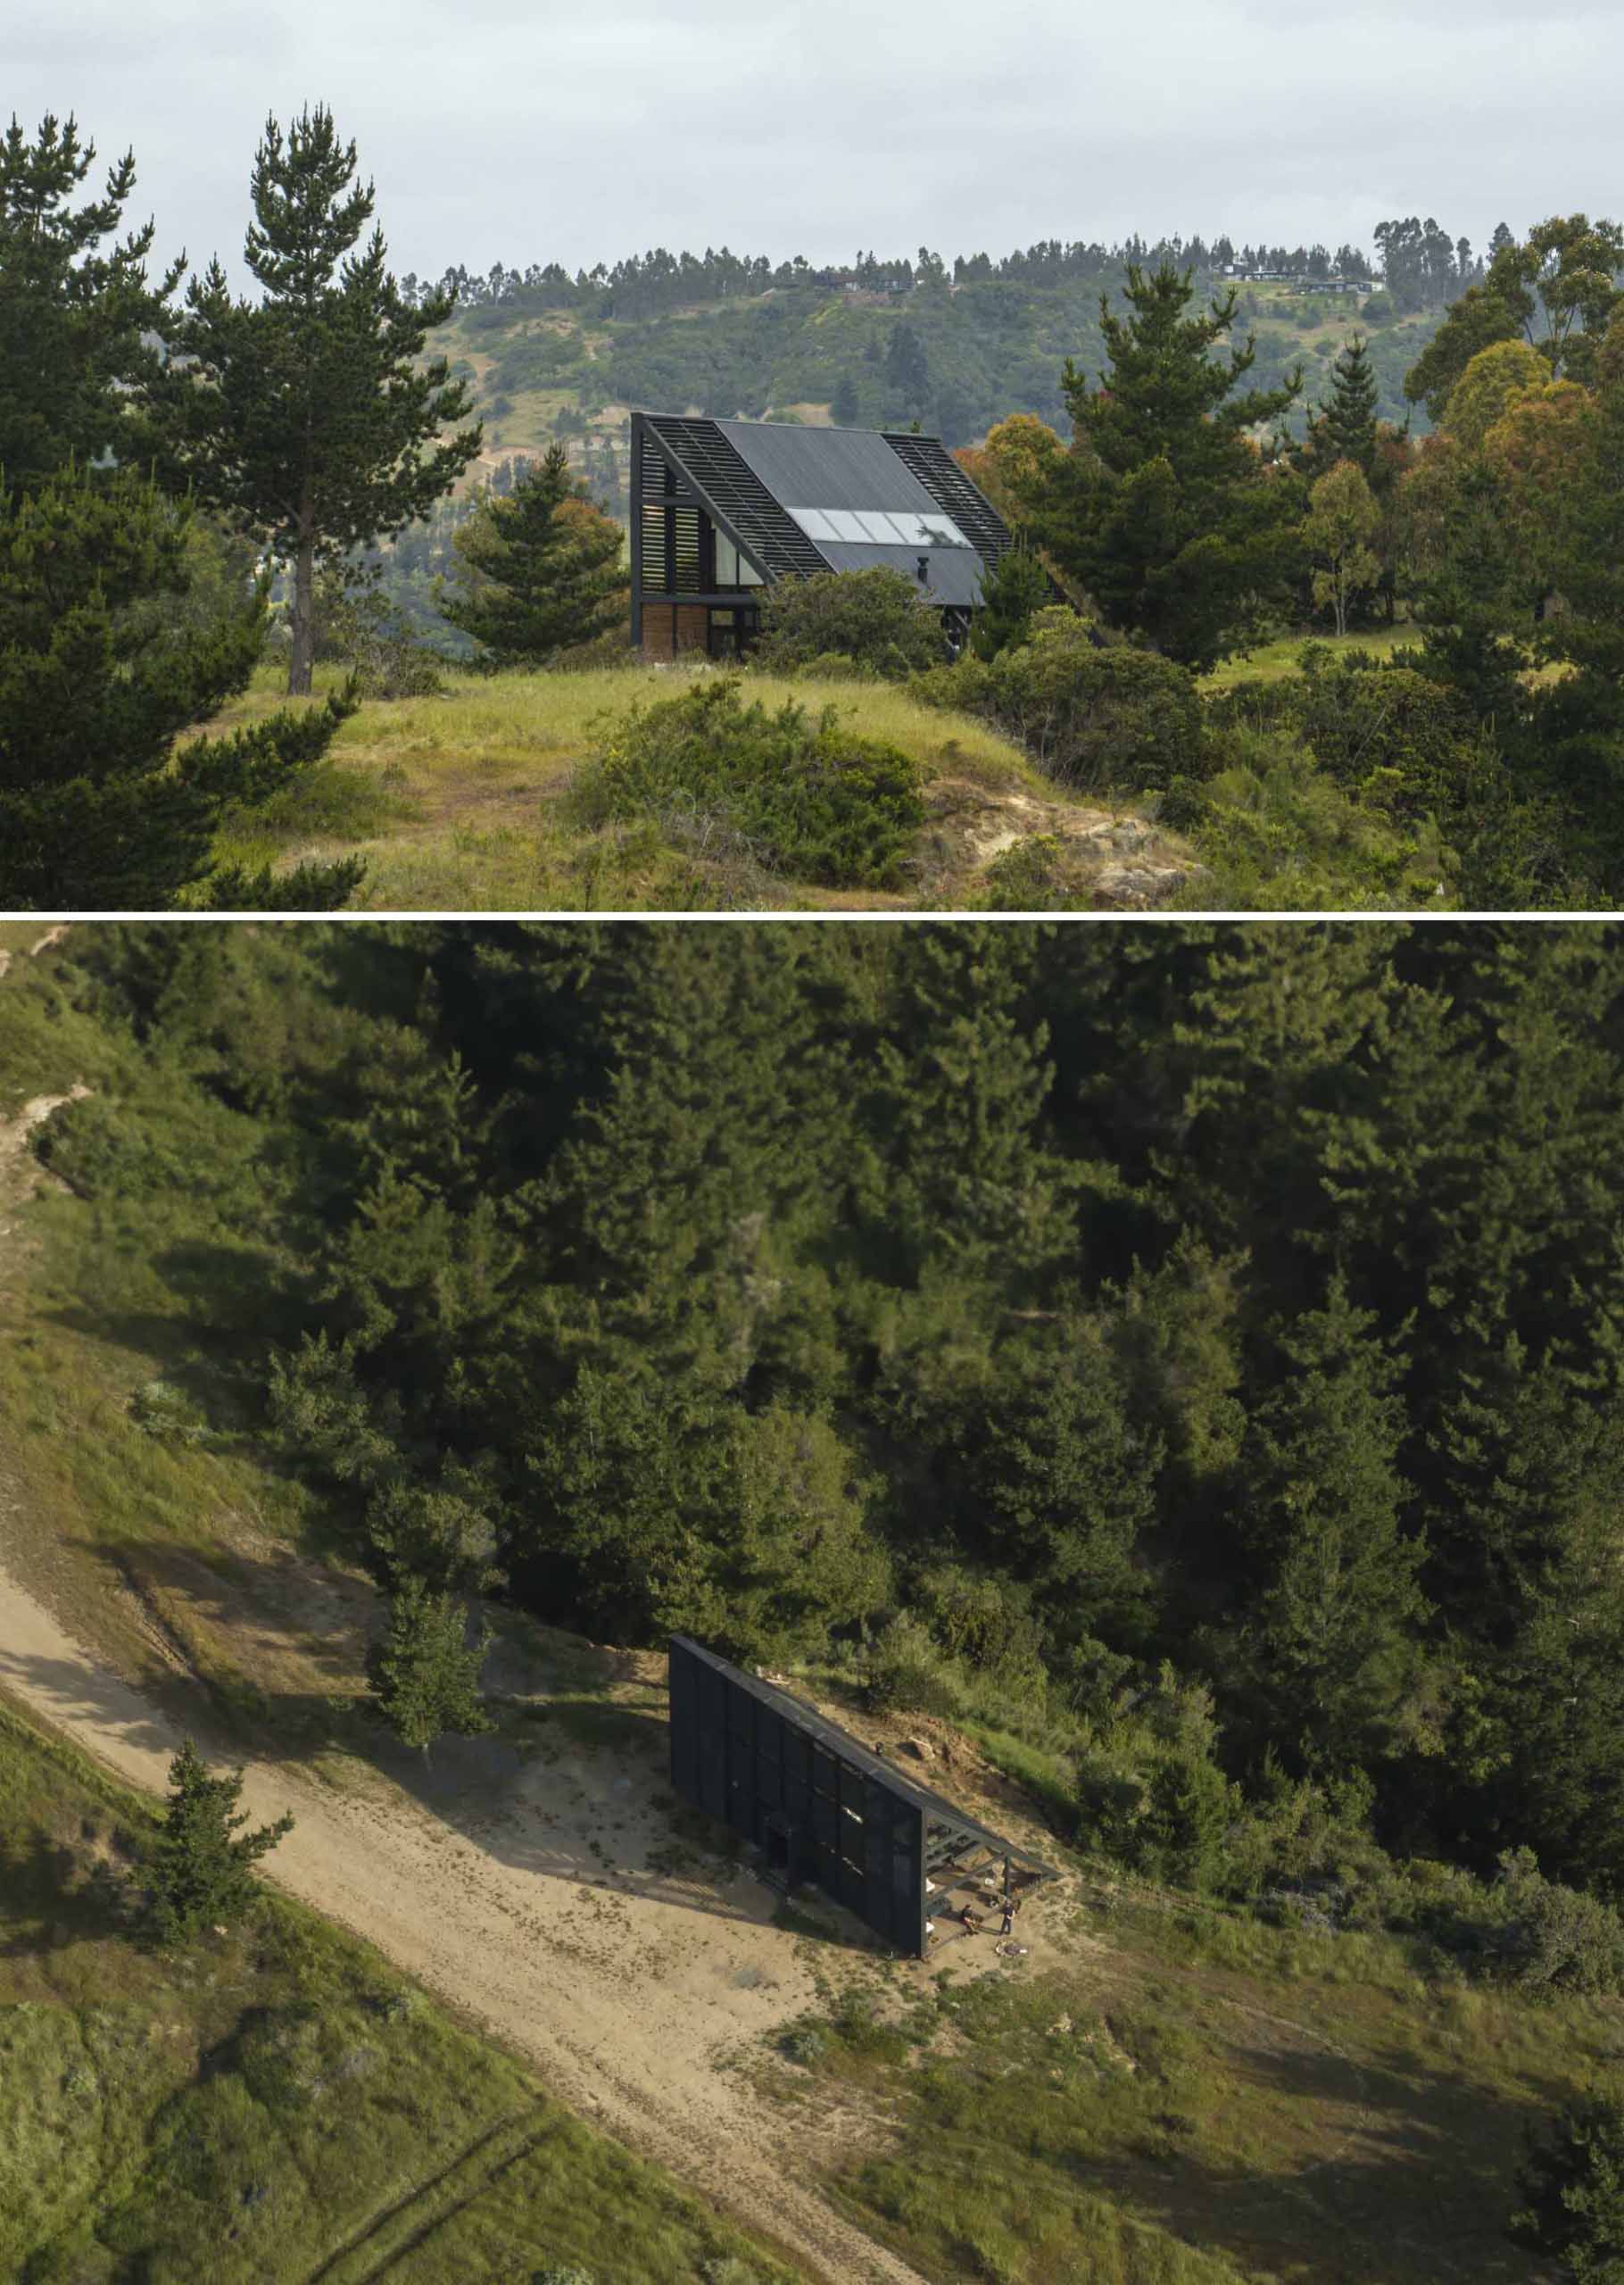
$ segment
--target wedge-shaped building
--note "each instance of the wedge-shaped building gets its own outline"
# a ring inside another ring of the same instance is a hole
[[[1013,544],[1007,526],[938,439],[924,436],[637,413],[633,418],[631,445],[633,640],[646,654],[665,659],[692,649],[724,657],[743,652],[757,628],[761,589],[785,577],[887,566],[914,582],[923,601],[941,612],[947,635],[961,640],[980,602],[982,572]]]
[[[943,1797],[913,1782],[891,1763],[780,1686],[764,1682],[678,1633],[669,1641],[670,1782],[677,1796],[724,1822],[762,1853],[766,1875],[787,1891],[806,1883],[851,1910],[898,1952],[923,1957],[946,1942],[974,1932],[1053,1871],[1031,1852],[991,1832]]]

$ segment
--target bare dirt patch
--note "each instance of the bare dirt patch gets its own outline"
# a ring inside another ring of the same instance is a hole
[[[559,1694],[493,1740],[445,1741],[430,1762],[384,1750],[334,1786],[291,1760],[250,1759],[244,1802],[257,1820],[292,1807],[298,1823],[266,1868],[280,1885],[377,1943],[394,1960],[533,2061],[551,2090],[585,2116],[700,2187],[832,2285],[920,2285],[916,2273],[836,2213],[802,2169],[792,2122],[757,2099],[742,2061],[819,1998],[819,1977],[806,1941],[775,1923],[775,1897],[751,1872],[681,1839],[665,1786],[663,1707],[640,1662],[627,1661],[616,1703]],[[161,1790],[181,1723],[84,1650],[14,1576],[0,1591],[0,1685],[127,1780]],[[184,1658],[165,1615],[166,1667]],[[837,1957],[834,1947],[816,1947],[825,1975]],[[207,1722],[187,1722],[209,1749]]]

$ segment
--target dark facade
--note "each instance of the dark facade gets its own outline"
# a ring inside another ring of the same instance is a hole
[[[631,445],[633,641],[650,656],[668,657],[693,649],[725,657],[746,649],[758,627],[761,589],[783,578],[886,564],[916,584],[923,600],[940,611],[949,632],[962,635],[980,602],[982,571],[1013,543],[1009,529],[938,439],[916,436],[638,413],[633,417]]]
[[[787,1890],[808,1883],[849,1908],[897,1951],[921,1957],[951,1936],[968,1932],[957,1899],[1014,1894],[1049,1874],[1037,1859],[969,1819],[945,1799],[908,1781],[889,1763],[788,1692],[744,1672],[684,1635],[669,1642],[671,1783],[679,1797],[718,1818],[762,1852],[768,1877]]]

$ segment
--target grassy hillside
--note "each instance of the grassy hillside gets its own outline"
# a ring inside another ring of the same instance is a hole
[[[1065,1877],[1022,1918],[1030,1956],[1007,1969],[967,1942],[921,1968],[859,1952],[791,1909],[755,1981],[811,1973],[816,2001],[796,2023],[740,2046],[730,2073],[819,2165],[838,2203],[936,2285],[1485,2285],[1530,2274],[1501,2236],[1523,2128],[1620,2050],[1624,2014],[1615,2001],[1536,2000],[1474,1982],[1425,1940],[1281,1925],[1140,1882],[1048,1837]],[[780,2273],[677,2189],[562,2114],[521,2066],[460,2029],[367,1947],[279,1901],[253,1930],[174,1964],[137,1950],[123,1928],[115,1884],[147,1813],[83,1763],[0,1714],[0,2272],[43,2281],[400,2281],[518,2285],[547,2263],[575,2261],[618,2284],[746,2285]],[[281,1185],[274,1102],[225,1103],[62,992],[64,946],[36,951],[37,925],[0,937],[0,1510],[8,1557],[106,1657],[169,1701],[206,1687],[211,1720],[355,1787],[375,1753],[355,1709],[365,1581],[333,1555],[325,1503],[289,1477],[266,1433],[253,1366],[308,1243]],[[884,1737],[922,1740],[946,1790],[1025,1831],[1075,1784],[1063,1750],[893,1716]],[[33,1159],[4,1150],[21,1108],[79,1084],[96,1091],[122,1174],[92,1200],[37,1180]],[[659,1693],[641,1683],[634,1709],[609,1685],[611,1658],[559,1637],[559,1739],[598,1738],[659,1762]],[[661,1861],[687,1878],[694,1948],[678,1982],[696,1993],[725,1980],[727,1933],[703,1836],[673,1818]],[[275,993],[221,1013],[216,1048],[229,1065],[232,1024],[275,1021]],[[609,1810],[592,1839],[606,1883],[626,1844]],[[826,1674],[804,1684],[849,1720],[854,1701]],[[481,1803],[476,1827],[501,1852],[510,1822]],[[157,1433],[154,1382],[180,1399]],[[995,1790],[990,1759],[1026,1781]]]
[[[48,1739],[0,1701],[0,2271],[29,2285],[142,2278],[149,2285],[360,2284],[385,2276],[427,2285],[499,2285],[572,2264],[592,2273],[612,2241],[615,2281],[767,2281],[785,2274],[657,2172],[569,2115],[516,2062],[459,2026],[368,1946],[285,1899],[266,1895],[253,1924],[178,1958],[153,1953],[133,1940],[120,1890],[152,1812],[62,1743]]]
[[[329,763],[228,840],[220,854],[260,866],[354,846],[369,865],[356,909],[597,910],[669,909],[1020,906],[1031,893],[1011,854],[1040,843],[1051,880],[1040,903],[1066,898],[1113,909],[1156,900],[1129,878],[1147,866],[1169,868],[1163,900],[1193,862],[1175,835],[1162,835],[1120,800],[1106,807],[1068,797],[1008,742],[978,721],[927,709],[891,686],[750,678],[750,694],[775,708],[791,696],[813,715],[832,704],[859,735],[895,744],[920,768],[926,813],[896,889],[836,890],[766,874],[722,845],[700,818],[591,827],[574,813],[570,780],[630,708],[675,695],[687,677],[667,668],[628,666],[619,670],[480,677],[448,669],[445,696],[367,703],[339,734]],[[239,724],[283,704],[276,670],[268,666],[220,725]],[[1053,866],[1056,842],[1068,861]]]
[[[1068,356],[1090,372],[1103,362],[1098,299],[1102,281],[1077,279],[1059,286],[992,279],[882,297],[810,286],[624,320],[559,307],[536,312],[496,303],[463,310],[435,343],[473,383],[485,432],[485,472],[517,454],[534,455],[560,438],[606,505],[625,515],[631,407],[740,417],[829,421],[839,390],[847,388],[847,425],[876,427],[918,419],[954,445],[968,444],[1008,413],[1028,411],[1064,428],[1061,371]],[[1272,386],[1301,362],[1310,405],[1327,392],[1330,366],[1352,329],[1371,336],[1380,417],[1399,423],[1414,414],[1403,395],[1403,379],[1436,329],[1442,312],[1376,321],[1363,320],[1359,298],[1260,284],[1240,289],[1238,332],[1256,334],[1255,384]],[[886,354],[897,328],[906,324],[917,337],[924,358],[923,386],[905,401],[887,378]]]
[[[1617,2049],[1620,2011],[1583,2002],[1537,2006],[1467,1986],[1420,1948],[1386,1938],[1276,1928],[1134,1882],[1099,1865],[1077,1882],[1069,1920],[1010,1974],[961,1982],[948,1965],[929,1991],[845,1999],[804,2024],[762,2073],[765,2090],[802,2110],[835,2099],[886,2125],[884,2149],[839,2172],[841,2196],[875,2233],[932,2278],[1036,2285],[1462,2285],[1529,2279],[1529,2261],[1504,2235],[1526,2131]]]

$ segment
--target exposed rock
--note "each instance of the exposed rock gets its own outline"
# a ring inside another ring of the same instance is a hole
[[[928,818],[917,841],[913,868],[924,888],[940,893],[961,884],[965,872],[984,875],[996,865],[992,881],[1015,908],[1152,910],[1166,904],[1186,880],[1202,870],[1181,843],[1146,818],[1044,798],[1017,787],[987,788],[964,777],[938,779],[925,793]]]

